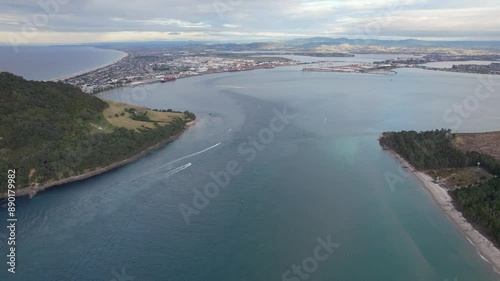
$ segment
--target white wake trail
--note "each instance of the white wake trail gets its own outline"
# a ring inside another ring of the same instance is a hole
[[[152,173],[157,171],[165,167],[182,160],[198,155],[214,148],[215,148],[221,144],[223,143],[219,141],[219,143],[202,150],[188,155],[177,159],[165,164],[158,167],[157,168],[150,171],[143,175],[138,177],[133,180],[134,181],[141,179]],[[182,167],[181,171],[182,170],[187,168],[192,165],[189,163],[187,164],[176,168],[168,173],[167,174],[168,177],[170,172],[175,171],[174,173],[175,173],[181,170],[176,170]]]
[[[184,165],[178,167],[168,172],[164,177],[168,177],[176,173],[188,168],[192,165],[191,161],[190,163],[188,163]]]
[[[154,172],[164,167],[172,164],[185,159],[198,155],[214,148],[215,148],[221,144],[223,143],[221,142],[220,142],[216,144],[200,151],[193,153],[183,157],[177,159],[163,165],[149,172]]]

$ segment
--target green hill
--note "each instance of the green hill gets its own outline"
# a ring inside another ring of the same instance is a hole
[[[7,169],[17,169],[17,188],[40,185],[72,176],[78,175],[127,159],[160,142],[182,132],[188,122],[195,118],[194,114],[187,112],[165,117],[161,113],[148,110],[139,110],[141,115],[155,117],[162,121],[156,122],[154,118],[144,118],[148,123],[133,120],[132,113],[125,112],[115,115],[130,127],[117,127],[115,122],[110,122],[115,116],[104,116],[103,112],[110,107],[110,103],[84,93],[78,88],[59,82],[45,82],[27,81],[20,77],[5,72],[0,74],[0,182],[7,183]],[[6,192],[6,184],[0,184],[0,193]],[[136,129],[129,129],[136,123]]]

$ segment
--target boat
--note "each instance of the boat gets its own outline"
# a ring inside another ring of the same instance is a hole
[[[175,81],[176,79],[175,77],[171,77],[165,76],[167,77],[164,77],[161,79],[161,83]]]

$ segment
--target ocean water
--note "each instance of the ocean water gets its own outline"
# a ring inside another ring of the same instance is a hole
[[[391,130],[426,130],[456,125],[456,119],[443,118],[449,108],[468,100],[482,81],[481,76],[401,68],[396,75],[353,74],[301,72],[299,66],[268,70],[210,75],[120,90],[104,94],[105,98],[152,107],[194,111],[199,121],[177,140],[120,169],[87,180],[58,187],[39,194],[31,200],[19,198],[18,222],[17,273],[12,275],[0,270],[0,280],[169,280],[173,281],[226,280],[347,280],[354,281],[377,280],[395,281],[500,280],[460,231],[435,204],[416,179],[401,172],[397,161],[378,146],[377,138],[381,132]],[[462,119],[457,132],[500,130],[498,110],[500,98],[493,93]],[[394,185],[388,183],[386,175],[400,175],[401,181]],[[6,245],[0,245],[0,253],[6,252]]]
[[[66,77],[87,70],[96,68],[108,64],[117,60],[124,56],[124,53],[120,51],[83,46],[49,46],[45,47],[35,46],[37,47],[26,46],[20,47],[16,50],[9,46],[0,46],[0,71],[7,71],[23,77],[29,80],[49,80]]]

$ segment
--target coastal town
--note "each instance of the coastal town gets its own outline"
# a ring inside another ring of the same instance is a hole
[[[500,63],[493,62],[489,65],[469,64],[458,64],[448,68],[442,68],[427,66],[427,63],[452,61],[456,62],[467,61],[500,61],[500,55],[467,55],[431,54],[420,56],[405,56],[387,60],[370,63],[338,64],[331,61],[320,61],[312,63],[306,63],[284,58],[288,55],[307,55],[313,57],[354,57],[354,54],[344,53],[293,52],[259,53],[217,52],[208,50],[196,51],[159,49],[137,49],[132,48],[124,50],[124,58],[106,66],[67,78],[59,79],[65,82],[78,87],[88,94],[94,94],[121,87],[163,82],[171,82],[177,79],[214,73],[247,71],[258,69],[268,69],[281,66],[304,65],[303,71],[384,74],[396,74],[395,68],[415,68],[444,71],[487,74],[500,74]]]
[[[182,78],[214,73],[247,71],[258,69],[268,69],[280,66],[298,65],[299,63],[289,59],[273,56],[253,56],[210,53],[205,52],[193,53],[184,51],[178,52],[171,52],[159,50],[127,50],[127,55],[122,59],[117,62],[101,68],[82,74],[61,80],[67,83],[79,87],[85,92],[91,94],[96,94],[100,92],[126,86],[135,86],[152,83],[163,82],[170,82]]]

